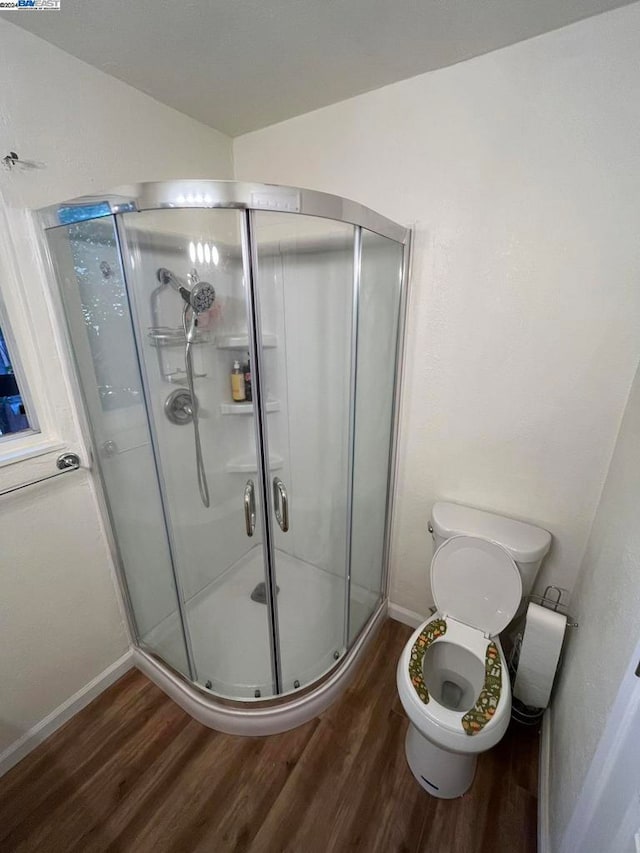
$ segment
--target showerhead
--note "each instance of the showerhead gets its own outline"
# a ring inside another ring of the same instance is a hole
[[[202,281],[195,284],[188,294],[188,301],[193,311],[197,314],[205,312],[211,308],[215,300],[215,291],[212,285],[207,282]],[[181,291],[184,299],[186,295]]]
[[[157,271],[157,277],[160,283],[164,285],[170,284],[177,291],[196,314],[200,314],[211,308],[215,300],[215,289],[210,283],[202,281],[196,281],[190,290],[177,278],[173,272],[165,268],[159,268]]]

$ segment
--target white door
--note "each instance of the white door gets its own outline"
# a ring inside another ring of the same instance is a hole
[[[608,719],[578,802],[563,841],[562,850],[571,853],[640,853],[640,646],[630,664]]]

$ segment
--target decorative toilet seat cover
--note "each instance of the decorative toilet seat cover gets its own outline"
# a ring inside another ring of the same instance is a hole
[[[497,709],[501,694],[502,680],[502,668],[499,651],[495,643],[491,642],[487,647],[485,659],[485,681],[474,706],[462,717],[462,725],[466,734],[471,736],[478,733],[493,717]]]
[[[419,698],[424,704],[428,704],[429,700],[429,695],[424,681],[423,672],[423,667],[424,657],[426,650],[434,640],[445,634],[447,629],[446,621],[440,619],[435,619],[428,623],[415,641],[411,650],[408,669],[411,682]]]
[[[522,597],[522,585],[520,573],[514,561],[505,549],[496,543],[476,537],[456,536],[445,541],[435,552],[431,566],[431,583],[434,600],[440,612],[482,632],[489,638],[497,635],[506,627],[516,613]]]
[[[499,651],[495,643],[490,641],[487,646],[485,658],[485,681],[474,706],[461,717],[461,725],[467,735],[472,736],[478,733],[493,718],[500,700],[502,684],[502,667]],[[431,700],[424,681],[423,670],[425,652],[432,643],[447,632],[446,620],[434,619],[426,625],[414,643],[410,653],[408,669],[410,681],[420,700],[426,705]]]

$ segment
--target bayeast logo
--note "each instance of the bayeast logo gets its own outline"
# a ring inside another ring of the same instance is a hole
[[[53,10],[60,10],[60,0],[1,0],[0,5],[0,9],[5,11],[10,10],[34,10],[38,11]]]

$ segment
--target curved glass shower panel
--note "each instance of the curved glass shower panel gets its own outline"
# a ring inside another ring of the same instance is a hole
[[[122,272],[114,219],[109,216],[49,229],[47,235],[50,252],[58,279],[78,374],[93,435],[95,451],[130,599],[139,641],[182,673],[190,675],[169,545],[167,538],[140,372],[134,342],[129,302]]]
[[[348,506],[350,369],[353,278],[354,226],[345,223],[314,217],[265,211],[252,213],[252,233],[256,261],[255,274],[263,343],[261,377],[267,403],[268,460],[275,577],[279,588],[277,603],[283,690],[288,691],[311,683],[333,666],[345,650],[345,614]]]
[[[249,349],[249,332],[241,244],[242,213],[238,211],[186,209],[126,213],[118,216],[129,286],[135,306],[136,334],[165,501],[167,519],[198,683],[219,695],[236,699],[272,696],[275,690],[272,631],[267,604],[259,461],[253,401],[233,401],[231,379],[234,362],[245,366]],[[187,337],[191,337],[191,377],[185,351]]]
[[[337,686],[356,662],[358,636],[373,628],[381,614],[388,546],[389,491],[405,229],[348,200],[305,190],[241,182],[171,181],[135,184],[99,198],[75,199],[42,212],[60,289],[131,613],[141,651],[138,660],[153,680],[161,664],[143,652],[150,651],[211,696],[199,706],[212,725],[247,732],[248,719],[260,734],[281,726],[281,705],[300,722],[329,700],[329,691],[309,690],[331,672]],[[265,703],[258,711],[242,700],[266,699],[285,693],[295,694],[293,703]],[[175,689],[189,689],[165,670]]]
[[[353,640],[362,629],[381,600],[385,560],[385,534],[388,506],[390,459],[393,435],[393,412],[396,377],[396,356],[402,279],[403,245],[362,228],[361,235],[357,330],[357,358],[353,463],[353,502],[351,522],[351,566],[349,640]]]

